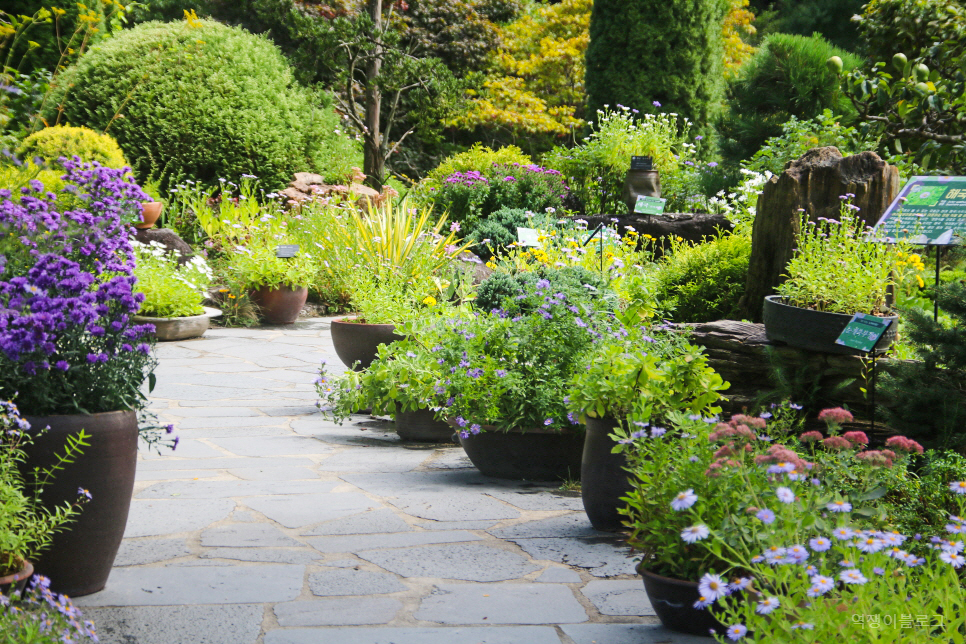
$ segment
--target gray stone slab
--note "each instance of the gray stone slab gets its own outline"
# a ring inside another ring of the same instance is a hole
[[[577,644],[707,644],[713,640],[708,638],[686,635],[672,632],[659,625],[629,624],[570,624],[561,626],[562,631]]]
[[[341,568],[357,568],[366,562],[355,559],[339,559],[337,560],[325,561],[324,565],[328,567]]]
[[[553,561],[587,569],[593,575],[599,577],[609,577],[635,574],[634,562],[627,556],[629,548],[613,539],[591,540],[587,539],[565,538],[554,539],[546,538],[534,539],[508,539],[518,545],[534,559]]]
[[[438,450],[434,458],[423,465],[427,468],[444,470],[455,469],[470,469],[474,468],[472,463],[461,448],[447,448]]]
[[[209,499],[145,500],[133,499],[124,536],[128,538],[174,534],[197,531],[227,517],[235,507],[235,502],[228,499]]]
[[[238,404],[258,411],[261,406],[284,406],[288,405],[299,406],[304,406],[307,401],[303,399],[299,400],[289,400],[290,396],[281,396],[266,389],[253,393],[247,390],[236,390],[239,395],[235,398],[221,399],[217,400],[177,399],[180,407],[206,407]]]
[[[194,359],[201,358],[202,354],[196,351],[174,344],[157,344],[154,350],[154,354],[160,359],[172,358],[181,359]]]
[[[205,360],[204,364],[196,366],[199,371],[215,373],[241,373],[264,372],[265,368],[253,363],[245,363],[225,358],[223,362],[217,362]]]
[[[450,494],[440,493],[432,494],[406,492],[389,502],[408,514],[418,517],[438,521],[470,521],[514,519],[520,516],[519,511],[485,495],[463,494],[456,492]]]
[[[309,588],[315,596],[369,595],[388,594],[407,590],[406,586],[402,584],[396,576],[390,574],[366,571],[353,568],[346,568],[313,573],[309,575]]]
[[[293,433],[285,425],[256,425],[258,426],[232,427],[199,428],[186,430],[182,429],[177,429],[179,436],[186,437],[212,439],[215,438],[233,438],[242,436],[246,437],[261,436],[289,436]]]
[[[214,548],[206,551],[199,556],[204,560],[221,559],[252,562],[295,564],[304,565],[320,560],[320,553],[308,548],[282,548],[259,547],[255,548]]]
[[[298,405],[288,406],[261,406],[257,407],[262,413],[271,416],[289,416],[291,417],[317,414],[318,410],[314,403],[315,398],[314,394],[305,393],[304,401]]]
[[[187,408],[169,408],[164,411],[164,415],[181,418],[189,418],[193,419],[204,418],[233,418],[238,419],[250,417],[258,417],[257,412],[246,407],[230,406],[223,406],[219,407]],[[236,368],[231,365],[221,365],[228,368]],[[180,423],[185,421],[179,421],[179,427],[181,427]],[[256,366],[252,369],[258,369]]]
[[[312,438],[288,435],[290,436],[250,437],[222,438],[210,440],[216,445],[233,454],[240,456],[275,456],[327,454],[334,450],[333,446]]]
[[[440,627],[435,628],[415,627],[315,629],[281,629],[269,631],[264,638],[265,644],[350,644],[560,644],[560,639],[553,627],[545,626],[528,626],[508,627],[464,627],[460,628]]]
[[[497,524],[494,520],[485,520],[483,521],[422,521],[417,525],[426,530],[486,530]]]
[[[265,426],[284,426],[287,422],[283,419],[254,415],[250,409],[245,408],[241,409],[250,413],[241,417],[232,416],[231,414],[213,413],[209,415],[182,419],[176,423],[176,429],[180,431],[185,430],[219,428],[243,428]],[[234,409],[230,406],[221,406],[217,407],[203,407],[198,411],[213,412]]]
[[[111,608],[89,608],[84,610],[84,617],[94,620],[101,644],[246,644],[255,642],[260,633],[264,609],[258,605],[213,605],[209,606],[180,606],[176,608],[147,606]]]
[[[274,526],[262,523],[240,523],[214,527],[203,532],[201,536],[201,546],[208,547],[247,548],[252,547],[302,547],[302,543],[286,535],[280,530]]]
[[[483,538],[466,531],[423,531],[388,534],[375,534],[340,536],[307,537],[305,541],[321,552],[350,552],[354,553],[381,548],[401,548],[424,545],[459,542],[478,541]]]
[[[415,619],[446,624],[558,624],[586,622],[588,618],[585,611],[567,586],[528,583],[506,584],[440,584],[422,602],[419,608],[413,615]]]
[[[165,606],[207,604],[240,604],[291,601],[302,592],[305,566],[280,564],[257,564],[246,566],[182,566],[119,568],[113,570],[105,590],[74,600],[79,606]]]
[[[255,467],[314,467],[315,463],[311,460],[303,457],[284,458],[280,457],[253,458],[234,457],[201,460],[170,458],[162,460],[144,461],[138,461],[138,471],[195,470],[199,469],[214,470]]]
[[[142,451],[141,453],[143,460],[149,460],[166,459],[175,455],[181,458],[202,459],[224,457],[225,453],[196,439],[185,439],[183,436],[174,450],[163,448],[160,454],[154,451]]]
[[[351,448],[328,457],[321,461],[319,469],[324,471],[345,472],[409,472],[418,466],[430,456],[424,451],[390,448],[366,447]]]
[[[265,389],[246,389],[227,387],[208,387],[196,385],[169,383],[160,383],[151,394],[151,399],[169,399],[179,401],[182,407],[191,402],[202,403],[196,406],[209,406],[212,401],[225,401],[235,399],[253,398],[260,395],[265,395]]]
[[[355,514],[380,507],[380,503],[357,493],[340,493],[301,495],[248,497],[244,500],[245,505],[288,528],[297,528]]]
[[[539,575],[536,580],[537,582],[550,583],[580,583],[582,580],[580,574],[573,570],[567,568],[555,567],[550,567]]]
[[[520,554],[480,544],[453,544],[381,550],[370,550],[359,553],[359,557],[404,577],[422,577],[484,582],[503,581],[520,578],[539,569]]]
[[[362,597],[350,599],[340,598],[323,599],[276,604],[274,610],[279,625],[284,627],[367,625],[389,623],[403,607],[402,603],[395,599],[383,597]],[[330,642],[327,632],[316,632],[316,642]]]
[[[138,468],[136,475],[136,481],[167,481],[177,479],[196,479],[216,477],[220,475],[216,470],[172,470],[152,471]]]
[[[518,538],[537,538],[541,537],[556,538],[564,537],[585,538],[601,538],[614,537],[613,533],[604,532],[595,530],[584,512],[558,516],[540,520],[516,524],[507,527],[491,530],[490,533],[499,538],[509,539]]]
[[[532,484],[503,481],[482,475],[479,471],[473,470],[437,471],[425,471],[402,473],[372,473],[368,474],[346,473],[339,477],[369,492],[383,496],[393,496],[401,493],[416,494],[451,494],[456,496],[481,497],[490,491],[503,491],[509,489],[521,489]]]
[[[268,468],[240,468],[227,470],[229,474],[245,480],[260,481],[272,481],[305,480],[318,479],[319,475],[315,470],[304,467],[291,467],[287,468],[275,467]]]
[[[226,498],[270,495],[321,494],[329,492],[338,484],[330,481],[311,480],[303,481],[180,481],[156,483],[135,496],[140,499],[181,497],[187,499]]]
[[[200,387],[207,387],[229,389],[249,389],[254,390],[267,389],[270,384],[267,380],[256,378],[249,374],[233,373],[218,373],[206,374],[194,369],[181,367],[175,374],[170,374],[166,379],[158,378],[159,385],[155,388],[155,392],[162,390],[161,384],[182,385],[190,385]]]
[[[580,590],[597,608],[602,615],[623,616],[652,616],[656,615],[645,593],[642,581],[638,579],[632,580],[596,580],[590,582]]]
[[[389,533],[398,533],[411,531],[414,529],[391,510],[390,509],[376,510],[324,523],[303,533],[304,536],[320,536]]]
[[[556,494],[548,490],[528,491],[493,491],[486,493],[490,496],[521,509],[529,511],[574,511],[583,512],[584,508],[580,497],[568,497]]]
[[[191,554],[185,539],[151,538],[144,538],[140,539],[123,539],[113,565],[119,567],[148,564],[164,561]]]

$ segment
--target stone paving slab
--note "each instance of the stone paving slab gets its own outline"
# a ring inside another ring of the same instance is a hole
[[[331,596],[354,595],[364,596],[396,593],[406,591],[407,587],[399,581],[397,577],[393,575],[349,568],[332,569],[310,574],[308,580],[310,591],[317,596]],[[383,622],[366,622],[370,623],[385,623]]]
[[[327,598],[278,604],[273,608],[279,625],[283,627],[334,626],[388,624],[404,606],[399,600],[383,597],[359,597],[350,599],[342,598]],[[315,631],[315,643],[330,642],[328,631]],[[283,633],[289,631],[271,631],[275,633]]]
[[[301,593],[305,570],[304,566],[281,564],[256,564],[240,566],[177,566],[129,568],[116,568],[112,572],[105,590],[75,599],[78,606],[152,606],[259,603],[288,601],[294,599]]]
[[[201,559],[210,560],[224,559],[238,561],[269,563],[278,563],[304,565],[318,561],[322,557],[318,552],[307,548],[298,549],[292,548],[274,548],[268,547],[246,548],[225,548],[210,548],[200,555]]]
[[[150,461],[139,461],[137,465],[138,471],[153,471],[209,469],[213,470],[255,467],[314,467],[315,463],[310,459],[302,457],[266,457],[260,458],[238,457],[225,457],[214,459],[181,459],[175,454],[168,458]]]
[[[264,610],[260,605],[142,606],[85,609],[83,617],[94,620],[101,644],[254,644],[261,630]]]
[[[124,536],[128,538],[176,534],[195,531],[206,527],[227,517],[235,507],[235,502],[229,499],[213,499],[141,500],[136,499],[132,501]]]
[[[308,536],[356,535],[363,534],[398,533],[410,531],[414,529],[391,510],[386,509],[382,510],[376,510],[323,523],[302,534]]]
[[[114,562],[114,567],[132,566],[156,563],[173,559],[191,554],[186,539],[180,538],[155,538],[133,539],[128,538],[123,541]]]
[[[228,470],[228,474],[245,480],[258,481],[279,481],[296,480],[319,479],[319,473],[307,467],[274,467],[258,468],[250,467],[248,468],[233,468]]]
[[[338,484],[330,481],[312,480],[308,481],[184,481],[157,483],[136,494],[137,499],[166,499],[175,497],[186,499],[241,498],[253,496],[275,495],[279,496],[290,495],[324,495],[332,491]]]
[[[413,628],[366,628],[273,630],[265,636],[264,644],[539,644],[560,644],[560,639],[553,627],[546,626],[524,627]]]
[[[577,644],[709,644],[715,640],[709,638],[686,635],[672,632],[658,625],[624,624],[576,624],[560,626],[563,632]]]
[[[588,615],[567,586],[542,584],[504,583],[500,584],[440,584],[413,615],[418,620],[449,624],[555,624],[578,623],[587,621]]]
[[[403,577],[420,577],[485,582],[503,581],[520,578],[539,569],[537,565],[529,562],[526,557],[513,552],[480,544],[454,544],[446,545],[362,551],[357,556]]]
[[[602,615],[625,616],[652,616],[656,615],[644,590],[643,583],[639,578],[632,580],[597,580],[587,583],[581,591],[597,608]]]
[[[341,536],[311,537],[305,539],[310,545],[321,552],[350,552],[355,553],[382,548],[402,548],[444,543],[478,541],[484,538],[467,531],[421,531],[390,534],[376,534]]]
[[[201,546],[207,547],[249,548],[254,547],[298,547],[304,545],[298,541],[288,536],[276,527],[260,523],[240,523],[211,528],[201,533]]]

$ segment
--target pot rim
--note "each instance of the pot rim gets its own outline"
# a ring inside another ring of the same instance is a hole
[[[190,316],[158,317],[153,317],[136,315],[132,316],[132,320],[148,323],[153,323],[177,320],[199,320],[205,318],[214,318],[222,315],[223,311],[212,307],[204,306],[204,313],[198,315]]]
[[[132,409],[122,409],[103,412],[97,412],[90,414],[77,413],[73,414],[56,414],[43,416],[24,414],[24,417],[28,419],[64,418],[69,417],[84,417],[91,418],[111,415],[136,414],[136,411]]]
[[[660,581],[674,585],[693,587],[697,587],[699,582],[668,577],[654,573],[643,566],[644,562],[639,562],[635,568],[639,575],[650,577]]]
[[[778,294],[764,296],[765,300],[772,304],[789,308],[792,308],[803,311],[809,311],[816,314],[846,317],[850,319],[854,317],[855,313],[844,313],[825,311],[820,311],[809,308],[796,306],[785,302],[785,298]],[[874,316],[885,319],[898,320],[900,315],[895,314],[893,315],[880,315]]]
[[[371,324],[372,323],[359,322],[353,321],[358,319],[358,317],[343,317],[345,318],[331,320],[331,324],[336,325],[336,324],[354,327],[372,327],[385,328],[395,330],[398,326],[393,323]]]
[[[556,429],[550,429],[543,427],[538,427],[529,429],[511,428],[502,430],[493,425],[481,425],[481,433],[520,434],[567,435],[578,435],[584,431],[571,428]],[[445,422],[457,431],[458,426],[454,418],[446,418]]]
[[[17,571],[0,577],[0,585],[14,584],[25,579],[29,579],[34,574],[34,567],[32,562],[27,559],[22,559],[22,567]]]

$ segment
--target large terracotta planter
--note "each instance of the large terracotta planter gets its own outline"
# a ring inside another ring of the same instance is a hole
[[[694,603],[699,600],[698,584],[695,582],[679,580],[661,576],[644,569],[639,565],[636,570],[642,577],[647,596],[658,617],[666,628],[677,632],[700,636],[711,637],[711,629],[723,635],[726,629],[715,617],[709,609],[694,609]]]
[[[588,418],[581,462],[581,495],[585,511],[595,529],[605,531],[616,531],[622,528],[623,517],[617,510],[625,505],[620,499],[632,490],[628,473],[625,469],[627,462],[623,453],[612,453],[615,443],[610,435],[619,422],[613,418]]]
[[[339,358],[348,367],[358,370],[368,368],[378,355],[378,345],[383,344],[389,344],[404,338],[395,333],[395,324],[368,324],[346,320],[333,320],[330,327],[334,347]]]
[[[435,413],[428,409],[421,409],[406,412],[400,411],[397,403],[395,418],[396,431],[403,441],[439,443],[452,443],[454,431],[447,422],[435,419]]]
[[[34,468],[47,468],[56,463],[55,454],[63,454],[67,437],[85,430],[90,437],[83,453],[57,473],[43,491],[42,502],[48,508],[77,501],[79,487],[88,490],[92,499],[84,505],[78,517],[61,532],[54,535],[52,545],[43,552],[35,563],[36,572],[50,578],[52,590],[71,596],[82,596],[104,589],[124,533],[132,498],[137,458],[138,425],[135,411],[119,411],[89,415],[70,415],[41,417],[25,416],[35,432],[51,427],[24,450],[28,453],[23,473],[29,482]]]
[[[141,217],[142,223],[134,225],[138,229],[148,229],[153,227],[159,218],[163,208],[163,202],[141,202]]]
[[[766,336],[770,342],[812,351],[837,354],[857,355],[862,352],[845,346],[836,344],[835,341],[846,327],[853,316],[846,314],[824,312],[792,306],[784,303],[780,295],[765,296],[763,308],[763,320]],[[886,351],[896,339],[898,327],[898,316],[886,316],[893,321],[874,347],[874,352],[879,353]]]
[[[155,328],[155,336],[158,341],[173,341],[201,337],[209,327],[211,318],[223,314],[219,309],[204,307],[205,313],[193,316],[162,318],[143,316],[132,316],[132,320],[138,324],[152,324]]]
[[[307,287],[292,287],[282,286],[278,288],[261,287],[251,293],[251,299],[259,308],[264,319],[272,324],[291,324],[296,321],[307,300],[308,291]]]
[[[22,568],[18,571],[4,576],[0,576],[0,595],[5,595],[9,597],[14,592],[23,592],[30,578],[34,573],[34,566],[30,561],[24,560]]]
[[[485,427],[481,433],[464,438],[460,436],[459,441],[471,462],[482,474],[496,478],[516,480],[555,481],[572,480],[579,477],[584,438],[582,432],[570,431],[564,432],[541,429],[501,431],[491,427]]]

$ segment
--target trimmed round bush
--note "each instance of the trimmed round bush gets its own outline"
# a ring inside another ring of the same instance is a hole
[[[84,162],[97,162],[107,167],[118,169],[129,166],[117,142],[110,136],[85,127],[53,126],[38,131],[25,138],[17,151],[19,157],[29,160],[39,156],[51,164],[56,164],[60,156],[69,159],[76,155]]]
[[[534,290],[541,279],[550,283],[546,290],[549,294],[564,293],[568,302],[594,302],[606,297],[612,293],[608,287],[608,282],[598,274],[577,266],[570,266],[558,269],[547,267],[539,267],[536,271],[511,273],[500,271],[494,272],[480,284],[473,305],[478,309],[486,312],[502,308],[506,298],[514,298]],[[524,303],[520,303],[522,314],[530,311]]]
[[[290,67],[277,48],[265,38],[214,21],[194,19],[170,23],[150,22],[120,33],[94,47],[59,77],[53,106],[59,106],[68,122],[110,132],[117,140],[141,182],[157,181],[163,190],[185,179],[215,184],[219,178],[236,179],[244,174],[255,174],[266,188],[281,188],[297,171],[313,171],[333,179],[350,170],[354,147],[345,136],[336,133],[340,121],[331,108],[331,97],[297,86]]]

